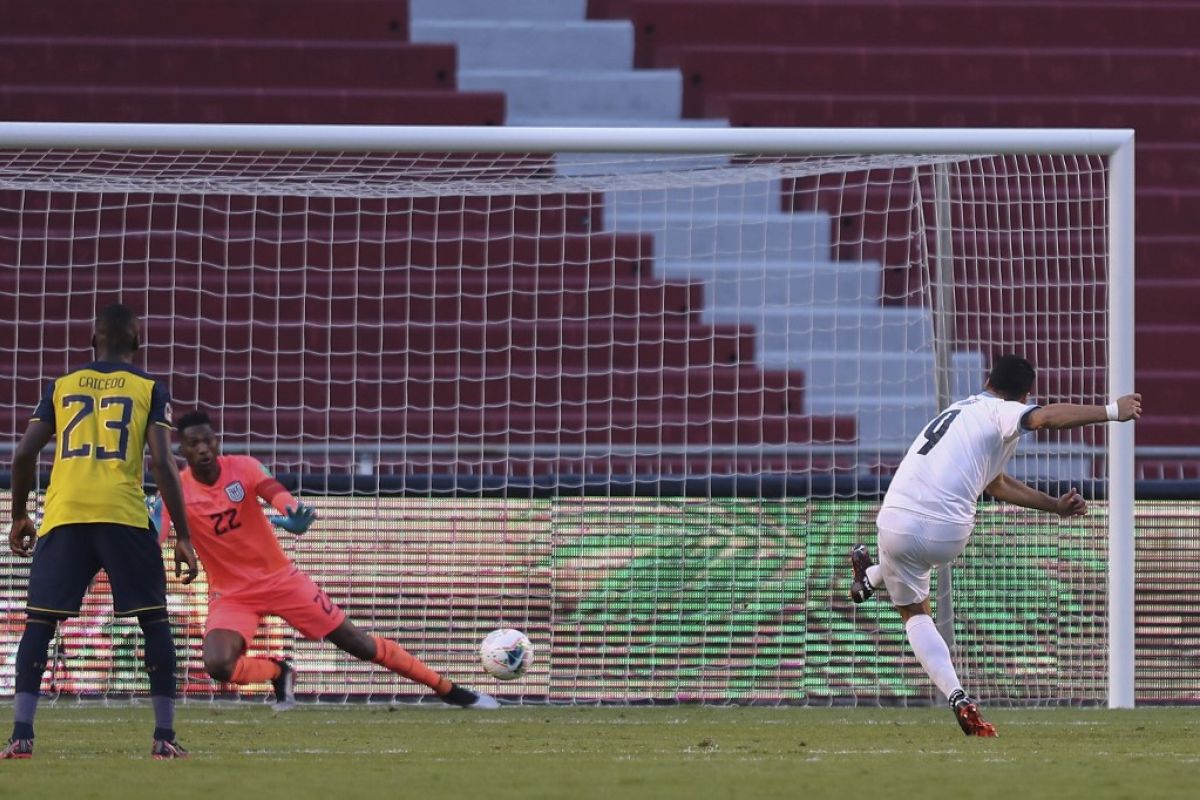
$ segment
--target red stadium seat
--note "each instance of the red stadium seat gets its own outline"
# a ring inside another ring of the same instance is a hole
[[[68,230],[49,229],[50,239],[29,239],[17,249],[14,238],[0,237],[0,253],[13,265],[37,269],[39,282],[62,283],[105,290],[131,290],[134,286],[189,287],[250,292],[252,287],[279,290],[302,285],[307,292],[323,287],[350,286],[355,293],[369,297],[389,294],[411,279],[427,282],[435,272],[439,283],[479,282],[496,284],[545,282],[604,287],[618,285],[637,286],[653,279],[648,238],[634,234],[570,235],[545,239],[526,235],[490,239],[438,240],[394,239],[385,243],[298,241],[279,243],[271,232],[263,234],[272,238],[224,240],[214,233],[203,235],[194,232],[114,235],[100,238],[72,237]],[[123,266],[120,270],[94,270],[94,266]],[[11,234],[17,228],[0,228],[0,232]]]
[[[729,96],[731,125],[761,127],[834,126],[1019,127],[1111,127],[1136,128],[1140,137],[1180,145],[1193,143],[1200,130],[1200,114],[1189,100],[1074,96],[1053,98],[1006,98],[969,96],[949,98],[925,95],[824,94],[746,93]]]
[[[571,322],[612,319],[622,321],[664,318],[679,321],[694,319],[701,306],[702,285],[620,286],[604,287],[581,285],[558,289],[549,281],[526,284],[464,283],[460,293],[411,283],[406,291],[385,297],[342,296],[332,301],[323,297],[302,305],[307,309],[319,306],[331,324],[379,324],[384,318],[391,324],[519,323],[560,321]],[[295,289],[280,288],[279,295],[221,294],[221,308],[215,319],[237,321],[285,318],[306,294],[298,282]],[[146,308],[174,308],[174,314],[182,318],[214,317],[210,305],[218,295],[156,288],[145,293]],[[348,285],[338,291],[354,291]]]
[[[652,318],[625,322],[601,319],[575,323],[558,321],[529,323],[408,325],[329,324],[319,301],[287,320],[263,319],[245,323],[228,321],[221,323],[152,318],[143,323],[145,340],[173,348],[184,364],[190,353],[227,353],[243,359],[248,352],[306,352],[319,359],[324,352],[335,358],[353,353],[386,354],[412,368],[431,371],[438,365],[460,364],[470,370],[474,363],[517,368],[539,364],[591,371],[607,369],[660,369],[666,366],[688,367],[752,363],[754,351],[754,334],[746,328],[726,325],[712,326]],[[43,346],[55,347],[58,342],[46,341]]]
[[[525,446],[552,443],[569,448],[587,445],[701,447],[717,444],[746,445],[829,443],[854,441],[854,419],[835,417],[775,416],[733,420],[692,420],[679,416],[618,417],[605,410],[574,414],[508,410],[498,413],[492,410],[437,412],[405,411],[385,414],[362,409],[343,414],[329,414],[323,406],[294,407],[282,404],[267,410],[246,407],[250,431],[285,440],[307,440],[315,443],[384,440],[413,445],[459,445],[465,450],[481,447]],[[238,415],[238,410],[227,407],[221,412],[225,416]]]
[[[7,110],[7,119],[18,121],[209,123],[451,125],[500,125],[505,120],[504,97],[501,93],[427,90],[371,90],[349,89],[327,90],[285,89],[194,89],[167,87],[101,87],[0,85],[0,102]]]
[[[409,29],[408,0],[203,0],[123,0],[119,3],[102,0],[0,0],[0,19],[4,19],[5,36],[148,37],[212,37],[270,39],[408,40]]]
[[[1140,140],[1137,145],[1136,166],[1139,183],[1145,187],[1168,188],[1187,188],[1200,186],[1200,143],[1162,143]]]
[[[1195,7],[1158,5],[1029,3],[1021,2],[956,3],[939,0],[906,0],[902,2],[848,2],[834,0],[624,0],[620,3],[591,1],[595,15],[630,17],[634,25],[638,67],[678,66],[680,48],[699,45],[811,46],[952,48],[1006,46],[1027,48],[1084,47],[1096,49],[1121,48],[1190,48],[1195,44],[1189,32],[1200,26],[1200,11]]]
[[[145,39],[133,38],[82,40],[57,37],[21,38],[0,35],[0,84],[59,86],[126,87],[155,86],[242,89],[251,88],[336,89],[454,89],[456,84],[456,51],[453,45],[397,42],[348,42],[227,39]]]
[[[1193,73],[1200,64],[1200,54],[1177,52],[1120,53],[1090,50],[1040,52],[1026,49],[957,49],[927,50],[915,48],[875,49],[728,47],[685,50],[682,55],[685,117],[724,116],[730,113],[729,96],[736,93],[771,92],[803,94],[919,96],[979,100],[997,97],[1032,98],[1076,98],[1081,86],[1103,87],[1104,97],[1186,98],[1193,90],[1190,85],[1175,81],[1176,75]]]

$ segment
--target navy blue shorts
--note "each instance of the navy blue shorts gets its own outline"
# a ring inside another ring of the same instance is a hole
[[[112,591],[115,615],[128,616],[166,607],[166,580],[161,549],[155,532],[149,528],[140,528],[112,523],[61,524],[37,540],[30,573],[27,611],[60,617],[70,617],[79,613],[85,593],[101,568],[107,573]]]

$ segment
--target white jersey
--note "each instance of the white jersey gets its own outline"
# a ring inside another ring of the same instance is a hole
[[[1013,455],[1024,428],[1022,423],[1026,414],[1039,406],[1005,400],[989,393],[981,393],[953,404],[931,421],[911,445],[900,465],[885,496],[882,508],[900,510],[936,520],[969,525],[973,523],[978,499],[985,489],[1002,471]]]

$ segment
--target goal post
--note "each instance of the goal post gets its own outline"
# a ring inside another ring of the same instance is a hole
[[[1134,431],[1132,426],[1116,426],[1109,431],[1108,478],[1108,498],[1110,521],[1109,568],[1109,708],[1133,708],[1135,701],[1135,562],[1134,539],[1135,497]],[[1134,391],[1134,188],[1134,145],[1132,132],[1127,132],[1108,154],[1110,175],[1109,216],[1110,282],[1108,298],[1109,334],[1108,388],[1110,396],[1115,398]]]
[[[745,702],[921,702],[910,675],[859,671],[868,644],[899,660],[892,620],[842,607],[838,547],[869,534],[870,513],[915,421],[982,380],[982,364],[1002,346],[1026,347],[1048,362],[1046,396],[1093,403],[1133,391],[1133,131],[1121,130],[947,129],[614,129],[0,123],[0,299],[40,304],[12,319],[0,356],[12,374],[14,406],[80,352],[71,338],[103,298],[131,296],[152,319],[155,362],[180,402],[228,403],[227,448],[256,455],[309,491],[333,494],[329,518],[372,543],[339,557],[336,540],[301,565],[357,598],[348,611],[461,668],[480,629],[525,625],[544,659],[513,696],[564,702],[692,699]],[[1077,595],[1101,579],[1108,608],[1099,623],[1071,608],[1054,666],[1027,652],[1001,668],[965,655],[967,673],[988,674],[984,695],[1021,702],[1134,703],[1134,458],[1132,425],[1027,443],[1031,480],[1094,483],[1108,537],[1097,552],[1079,530],[1063,539],[1028,516],[989,510],[981,528],[1037,527],[1036,546],[1024,553],[1008,538],[984,549],[981,558],[1016,586],[1036,560],[1068,552],[1106,565],[1070,577]],[[321,696],[396,696],[378,677],[313,661],[330,675]],[[393,616],[388,597],[403,603],[416,575],[446,607]],[[20,565],[0,563],[0,595],[16,592]],[[12,442],[21,430],[15,414],[0,430]],[[1005,599],[976,617],[1004,614]]]

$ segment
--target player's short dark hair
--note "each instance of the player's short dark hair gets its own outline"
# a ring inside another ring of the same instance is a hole
[[[1013,354],[1006,354],[996,359],[988,377],[988,386],[996,393],[1008,400],[1016,400],[1026,395],[1031,389],[1035,379],[1036,371],[1032,364],[1024,358]]]
[[[176,430],[181,434],[189,427],[201,425],[211,426],[211,422],[209,417],[205,411],[201,410],[195,410],[185,414],[178,419],[175,424]]]
[[[95,332],[104,336],[108,346],[134,352],[138,346],[137,330],[138,316],[131,308],[123,304],[115,303],[107,306],[98,313],[95,324]]]

